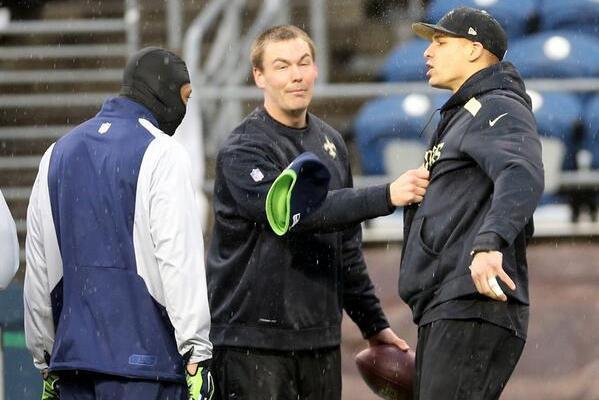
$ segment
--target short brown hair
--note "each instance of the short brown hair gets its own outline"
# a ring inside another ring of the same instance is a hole
[[[303,40],[308,44],[313,60],[315,60],[315,45],[313,41],[305,31],[293,25],[281,25],[272,27],[260,34],[252,44],[250,52],[250,58],[253,67],[262,70],[263,66],[263,59],[264,49],[269,42],[276,42],[290,40],[298,38]]]

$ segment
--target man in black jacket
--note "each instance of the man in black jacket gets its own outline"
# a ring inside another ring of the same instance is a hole
[[[430,184],[423,202],[405,211],[405,238],[399,285],[400,297],[412,307],[414,321],[419,325],[415,398],[420,400],[445,399],[497,399],[521,355],[526,338],[529,306],[526,247],[533,231],[532,216],[543,190],[543,171],[540,145],[530,101],[521,78],[513,65],[501,61],[507,49],[506,35],[499,23],[486,12],[470,8],[457,8],[445,15],[436,25],[421,23],[411,25],[416,34],[432,42],[424,53],[429,84],[434,87],[452,90],[453,95],[441,109],[441,119],[425,156],[425,165],[430,173]]]
[[[264,92],[264,105],[253,112],[234,130],[220,150],[217,159],[214,199],[215,222],[207,263],[208,287],[212,319],[211,336],[214,347],[212,368],[219,398],[224,399],[296,399],[333,400],[341,398],[340,329],[343,308],[349,314],[370,344],[391,343],[404,350],[409,348],[389,327],[367,272],[361,249],[361,221],[392,213],[396,206],[420,202],[427,186],[428,171],[422,169],[409,171],[390,184],[358,189],[353,189],[347,149],[339,133],[308,111],[317,74],[314,56],[314,44],[305,32],[294,26],[278,26],[265,31],[254,42],[251,55],[255,82]],[[265,206],[269,189],[277,177],[296,157],[305,152],[312,152],[330,171],[329,190],[323,204],[310,215],[302,218],[282,237],[269,228]]]

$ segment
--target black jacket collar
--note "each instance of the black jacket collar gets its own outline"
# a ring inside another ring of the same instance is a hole
[[[531,101],[526,91],[524,83],[514,65],[508,62],[503,62],[492,65],[477,72],[467,79],[458,90],[441,108],[441,113],[454,107],[463,105],[472,98],[493,90],[502,90],[511,92],[516,95],[519,101],[527,105],[530,110],[531,106]]]

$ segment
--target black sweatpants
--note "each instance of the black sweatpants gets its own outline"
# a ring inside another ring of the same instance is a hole
[[[506,329],[482,320],[438,320],[419,328],[416,356],[416,372],[414,400],[498,400],[522,353],[525,341]]]
[[[230,347],[214,347],[211,368],[216,388],[215,400],[341,400],[341,359],[339,347],[309,351],[301,351],[289,352]]]

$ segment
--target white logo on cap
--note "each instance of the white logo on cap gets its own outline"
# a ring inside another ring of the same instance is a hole
[[[255,182],[259,182],[263,180],[264,178],[264,176],[262,172],[259,168],[255,168],[251,171],[250,175]]]
[[[477,35],[477,31],[474,28],[470,27],[469,26],[468,34],[473,35]]]

